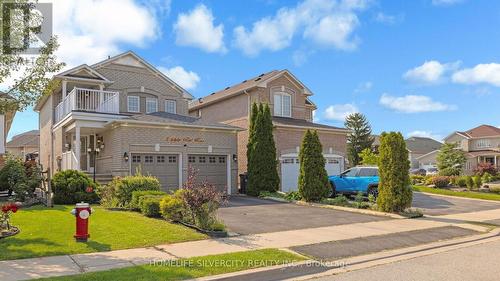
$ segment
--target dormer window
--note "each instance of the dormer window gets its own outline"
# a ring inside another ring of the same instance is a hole
[[[158,107],[157,100],[156,98],[146,98],[146,113],[151,113],[156,112],[158,111]]]
[[[291,95],[284,93],[278,92],[280,93],[274,93],[274,115],[276,116],[287,117],[291,117]]]
[[[127,99],[127,108],[128,112],[140,112],[140,100],[138,96],[128,96]]]
[[[176,114],[176,101],[174,100],[166,100],[165,103],[165,112]]]

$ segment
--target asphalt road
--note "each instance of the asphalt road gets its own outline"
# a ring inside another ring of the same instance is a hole
[[[424,256],[412,259],[345,273],[326,277],[314,280],[356,281],[360,280],[375,281],[399,281],[403,280],[408,281],[452,281],[463,280],[486,281],[495,281],[500,280],[500,266],[497,265],[500,258],[500,240],[437,254]]]
[[[426,194],[418,192],[413,192],[413,200],[412,207],[420,209],[425,214],[434,216],[481,211],[495,209],[500,209],[500,202],[464,199],[460,198],[453,198]]]
[[[250,197],[241,196],[230,198],[229,205],[219,209],[218,214],[219,218],[225,223],[229,231],[241,234],[253,234],[302,229],[356,223],[386,220],[391,218],[334,210],[316,207],[300,206],[290,203],[284,203]]]

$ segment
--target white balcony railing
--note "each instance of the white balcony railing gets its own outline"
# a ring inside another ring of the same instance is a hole
[[[105,91],[90,89],[78,88],[74,88],[63,100],[62,102],[58,104],[55,110],[55,118],[56,124],[72,111],[82,111],[104,113],[112,113],[119,114],[119,93],[112,91]]]
[[[77,165],[77,161],[75,154],[74,155],[73,151],[68,151],[63,153],[62,154],[61,168],[64,172],[64,170],[76,169]]]

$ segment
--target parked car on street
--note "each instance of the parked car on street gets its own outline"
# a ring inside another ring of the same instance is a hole
[[[436,175],[438,174],[438,170],[437,168],[429,167],[431,168],[427,168],[426,171],[426,175]]]
[[[367,195],[371,194],[376,197],[378,194],[378,186],[379,180],[378,167],[368,166],[357,166],[359,167],[354,167],[345,171],[338,176],[329,176],[329,181],[331,185],[332,191],[332,197],[336,194],[344,194],[348,195],[357,194],[359,191]]]

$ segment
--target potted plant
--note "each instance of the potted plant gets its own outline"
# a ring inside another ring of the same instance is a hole
[[[6,203],[8,204],[1,205],[0,222],[0,239],[3,238],[11,236],[16,234],[19,233],[19,229],[16,227],[11,225],[10,222],[10,218],[12,214],[17,212],[19,208],[19,205],[14,203]]]

